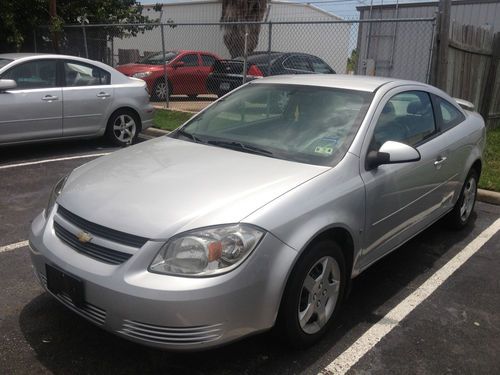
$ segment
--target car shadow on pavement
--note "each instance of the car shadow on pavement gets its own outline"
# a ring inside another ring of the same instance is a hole
[[[459,232],[449,231],[439,222],[375,265],[354,280],[351,294],[338,318],[336,327],[318,344],[306,350],[292,350],[277,339],[274,331],[254,336],[218,349],[203,352],[177,353],[148,348],[122,339],[95,326],[70,311],[46,293],[40,295],[28,303],[21,312],[19,323],[24,336],[43,366],[54,374],[157,373],[192,374],[239,374],[316,372],[348,347],[374,323],[408,295],[434,272],[433,267],[438,268],[460,250],[458,244],[479,229],[474,226],[477,217],[474,213],[469,227]]]

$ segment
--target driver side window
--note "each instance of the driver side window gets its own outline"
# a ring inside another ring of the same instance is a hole
[[[421,91],[407,91],[393,96],[385,105],[380,115],[375,128],[370,145],[370,150],[374,151],[378,151],[385,141],[397,141],[414,147],[433,135],[436,131],[434,115],[430,98],[428,93]]]

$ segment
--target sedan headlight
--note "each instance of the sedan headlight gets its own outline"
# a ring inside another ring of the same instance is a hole
[[[265,233],[261,230],[250,225],[239,224],[207,228],[185,233],[169,240],[161,249],[149,267],[150,272],[186,276],[207,276],[226,272],[235,268],[244,261],[255,248]]]
[[[63,178],[58,181],[52,190],[49,199],[45,212],[45,217],[48,217],[55,203],[57,198],[60,194],[67,180],[68,176],[64,176]]]
[[[132,75],[132,77],[139,78],[145,78],[151,75],[153,73],[150,71],[146,71],[144,72],[139,72]]]

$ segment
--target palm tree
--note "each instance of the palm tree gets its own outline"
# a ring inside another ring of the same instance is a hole
[[[269,0],[222,0],[222,12],[220,22],[262,21],[266,12],[268,6]],[[232,58],[244,55],[245,31],[245,25],[223,25],[224,35],[224,42]],[[254,51],[258,43],[261,24],[251,24],[246,27],[248,32],[247,47],[247,53]]]

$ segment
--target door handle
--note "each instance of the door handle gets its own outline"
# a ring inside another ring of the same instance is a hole
[[[57,96],[47,95],[41,98],[42,101],[53,101],[58,100],[58,97]]]
[[[107,98],[111,96],[109,93],[103,92],[99,92],[96,96],[100,98]]]
[[[443,157],[445,156],[441,157],[434,162],[435,167],[439,169],[443,163],[447,160],[447,157]]]

